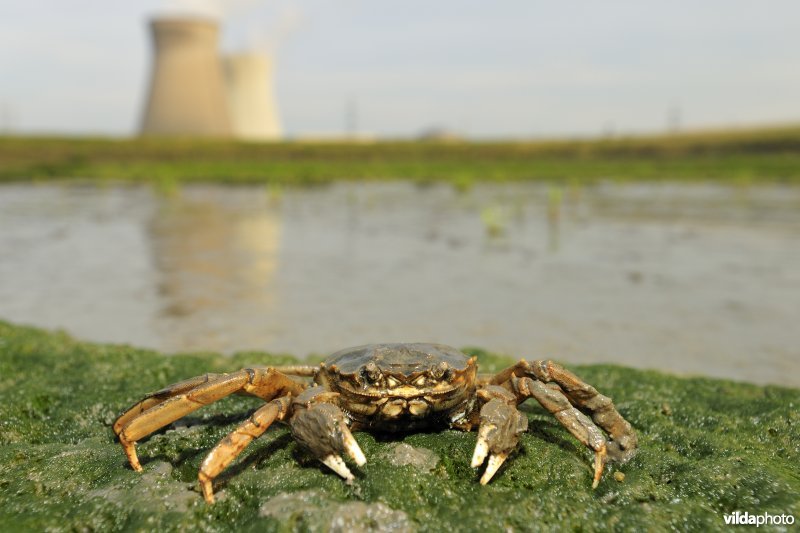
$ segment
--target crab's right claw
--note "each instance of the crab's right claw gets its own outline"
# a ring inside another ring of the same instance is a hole
[[[366,463],[366,458],[348,427],[343,414],[339,408],[329,403],[318,403],[300,411],[292,418],[290,424],[294,438],[305,447],[324,464],[334,471],[349,483],[355,478],[343,460],[341,454],[345,452],[360,466]]]
[[[515,406],[494,397],[481,408],[478,438],[471,463],[472,468],[479,468],[488,456],[487,466],[480,480],[481,484],[486,485],[492,478],[511,452],[515,449],[519,441],[519,434],[527,430],[527,418],[518,411]]]

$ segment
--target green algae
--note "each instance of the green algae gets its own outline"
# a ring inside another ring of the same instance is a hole
[[[214,354],[164,355],[138,348],[81,343],[64,334],[0,324],[0,530],[133,530],[270,531],[379,530],[388,531],[569,529],[574,530],[703,530],[724,528],[723,514],[737,511],[800,514],[800,390],[701,378],[684,378],[608,365],[574,367],[581,376],[615,399],[617,407],[639,432],[640,451],[630,463],[610,466],[597,490],[591,490],[591,455],[548,414],[530,401],[522,406],[531,423],[519,449],[488,487],[480,486],[469,464],[476,435],[454,431],[387,436],[356,433],[369,462],[355,471],[358,480],[349,487],[296,446],[285,427],[273,428],[251,446],[217,481],[218,504],[207,506],[196,487],[196,470],[209,449],[260,403],[253,398],[233,397],[200,410],[143,441],[139,447],[144,473],[131,471],[109,427],[118,413],[145,393],[189,376],[236,369],[248,364],[287,364],[291,357],[247,352],[228,358]],[[439,457],[426,468],[390,460],[399,443]],[[467,350],[478,355],[484,371],[499,368],[510,360],[479,350]]]

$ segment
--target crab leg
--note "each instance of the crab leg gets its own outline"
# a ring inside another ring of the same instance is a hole
[[[271,401],[257,410],[244,422],[232,432],[219,442],[203,461],[198,476],[202,492],[207,503],[214,503],[213,481],[242,451],[251,442],[262,435],[271,425],[276,420],[283,420],[288,412],[291,396],[287,395]]]
[[[601,477],[607,456],[606,441],[604,434],[587,416],[572,406],[566,396],[556,387],[552,387],[526,377],[518,380],[514,383],[514,387],[522,395],[536,399],[543,407],[553,414],[558,421],[574,436],[583,444],[595,451],[595,462],[592,489],[597,487]]]
[[[278,396],[289,394],[299,394],[306,386],[292,380],[283,374],[272,368],[247,368],[234,373],[217,375],[206,381],[196,378],[177,384],[181,390],[186,384],[195,380],[200,384],[152,406],[137,414],[130,415],[131,411],[135,412],[141,408],[141,402],[122,415],[115,425],[115,429],[119,426],[118,438],[133,469],[138,471],[142,469],[135,450],[135,442],[144,437],[205,405],[237,392],[245,392],[269,401]],[[175,386],[166,388],[171,391]]]
[[[348,427],[347,422],[340,408],[335,403],[339,394],[328,392],[319,386],[307,390],[295,399],[293,406],[293,413],[290,423],[293,435],[298,442],[305,447],[318,459],[349,483],[353,481],[354,477],[340,455],[345,452],[360,466],[366,463],[366,458]]]
[[[203,375],[187,379],[173,384],[158,391],[150,393],[123,413],[114,423],[113,429],[117,436],[130,421],[149,409],[173,397],[191,390],[203,384],[220,377],[225,374],[208,373]],[[312,377],[318,370],[318,366],[298,365],[274,367],[275,370],[283,374],[307,377]]]
[[[540,380],[554,382],[572,404],[581,410],[590,414],[594,423],[601,427],[612,438],[608,443],[608,454],[614,460],[624,462],[631,458],[635,452],[637,445],[636,435],[631,426],[617,411],[610,398],[601,394],[593,387],[587,384],[574,374],[561,366],[551,361],[535,361],[534,366],[534,372],[541,374]]]
[[[162,403],[172,397],[188,391],[213,379],[217,378],[220,374],[212,374],[210,373],[178,382],[160,390],[149,394],[125,411],[115,422],[113,426],[114,433],[118,435],[121,431],[130,421],[149,409],[157,405]]]
[[[601,394],[594,388],[560,365],[548,360],[522,361],[502,371],[490,379],[492,384],[511,386],[512,379],[526,377],[550,384],[565,396],[572,405],[591,416],[594,423],[605,431],[612,438],[607,443],[608,457],[616,461],[625,462],[633,456],[637,447],[636,435],[629,422],[624,419],[616,409],[611,399]]]
[[[516,409],[517,398],[507,390],[497,386],[488,386],[478,391],[478,397],[487,402],[482,407],[479,414],[480,422],[478,433],[478,438],[471,462],[473,468],[481,467],[488,455],[487,466],[479,482],[484,485],[489,482],[506,459],[511,451],[515,449],[519,441],[519,435],[527,430],[527,418]]]
[[[302,365],[289,365],[283,366],[274,367],[276,370],[284,374],[289,375],[307,377],[312,377],[316,375],[319,370],[320,366]]]

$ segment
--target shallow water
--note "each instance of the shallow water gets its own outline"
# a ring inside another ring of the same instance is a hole
[[[14,322],[61,328],[88,340],[122,342],[169,351],[234,351],[252,349],[320,356],[350,345],[391,341],[426,341],[480,347],[521,357],[552,358],[568,363],[610,363],[800,387],[800,188],[774,186],[733,188],[704,185],[618,185],[557,189],[537,184],[491,184],[460,192],[447,185],[420,186],[407,183],[346,183],[310,189],[269,189],[262,187],[187,186],[172,194],[159,194],[144,186],[126,187],[0,185],[0,317]]]

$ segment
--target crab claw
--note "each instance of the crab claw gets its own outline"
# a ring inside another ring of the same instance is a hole
[[[318,459],[348,482],[352,482],[354,477],[340,455],[345,452],[360,466],[366,463],[366,458],[349,429],[342,412],[338,407],[329,403],[318,403],[300,411],[292,418],[290,423],[293,435],[298,442],[304,446]]]
[[[478,439],[476,444],[471,462],[471,468],[477,468],[483,464],[485,459],[489,452],[489,446],[487,436],[489,432],[495,429],[495,426],[488,424],[481,424],[478,435]]]
[[[508,456],[508,453],[499,453],[495,454],[490,454],[488,462],[485,470],[480,480],[480,485],[485,485],[489,482]]]
[[[321,459],[321,462],[339,475],[349,484],[354,480],[354,476],[344,462],[341,456],[336,454],[331,454]]]
[[[486,468],[480,480],[481,484],[486,485],[492,478],[511,452],[515,449],[519,441],[519,434],[527,430],[527,418],[518,411],[516,407],[497,398],[493,398],[481,408],[478,438],[471,462],[473,468],[481,467],[488,454],[488,460]]]

